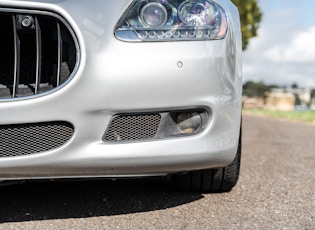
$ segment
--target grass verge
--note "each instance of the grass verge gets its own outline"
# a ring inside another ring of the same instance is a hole
[[[315,124],[315,111],[273,111],[262,109],[243,109],[244,114],[248,114],[261,115],[274,118],[279,118],[291,120],[296,121],[311,123]]]

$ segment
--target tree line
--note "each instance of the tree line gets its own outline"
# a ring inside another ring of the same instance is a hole
[[[263,16],[259,6],[257,0],[232,0],[233,3],[237,6],[240,13],[242,39],[243,51],[247,48],[249,41],[251,38],[257,36],[258,29]]]
[[[272,88],[279,88],[279,86],[274,84],[269,84],[271,85],[266,84],[262,81],[256,82],[251,81],[247,81],[243,86],[243,95],[249,97],[265,97],[265,92],[267,92],[271,91]]]
[[[249,97],[265,97],[265,92],[269,92],[272,90],[270,89],[281,88],[286,88],[288,87],[284,87],[274,84],[266,84],[262,81],[255,82],[253,81],[247,81],[247,82],[243,84],[243,95]],[[295,89],[299,88],[298,84],[294,83],[290,86],[290,88]],[[314,98],[315,98],[315,89],[312,89],[311,92],[311,97]]]

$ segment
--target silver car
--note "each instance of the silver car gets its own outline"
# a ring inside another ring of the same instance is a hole
[[[237,182],[240,166],[241,144],[241,97],[242,93],[241,38],[239,15],[237,8],[228,0],[54,0],[0,0],[0,181],[61,178],[109,178],[155,176],[168,176],[172,184],[187,191],[208,192],[229,192]]]

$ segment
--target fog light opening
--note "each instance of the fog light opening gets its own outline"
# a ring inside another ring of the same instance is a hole
[[[183,113],[178,113],[176,119],[177,126],[181,133],[184,134],[194,134],[198,132],[201,128],[202,124],[202,119],[200,113],[196,112],[185,112]]]

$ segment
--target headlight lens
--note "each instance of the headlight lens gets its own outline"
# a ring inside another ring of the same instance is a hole
[[[135,0],[124,14],[118,23],[115,29],[115,36],[119,39],[125,41],[161,41],[184,40],[208,40],[221,39],[225,36],[227,29],[227,19],[224,10],[215,2],[211,0]]]
[[[161,27],[161,26],[165,25],[165,24],[167,20],[167,12],[164,6],[163,5],[158,3],[153,2],[148,4],[147,4],[143,7],[141,11],[140,16],[142,22],[146,27],[153,28]]]
[[[207,1],[185,1],[179,8],[179,17],[183,23],[184,22],[186,25],[193,26],[205,26],[212,23],[211,19],[212,20],[213,20],[215,16],[215,9],[213,5],[208,3]]]

